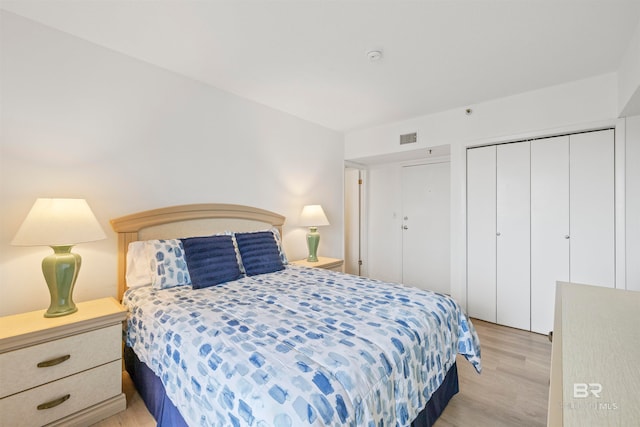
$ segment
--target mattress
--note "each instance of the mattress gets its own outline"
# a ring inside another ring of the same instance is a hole
[[[130,312],[126,340],[137,356],[160,380],[168,396],[188,425],[324,426],[343,425],[410,425],[444,381],[455,362],[456,354],[463,354],[479,373],[481,369],[479,340],[473,326],[458,304],[448,296],[408,287],[325,270],[288,266],[282,271],[244,278],[218,286],[197,290],[184,286],[161,290],[145,287],[127,290],[123,302]]]

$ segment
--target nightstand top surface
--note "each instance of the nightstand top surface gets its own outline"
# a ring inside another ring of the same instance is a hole
[[[341,266],[343,264],[343,260],[334,258],[324,257],[318,256],[318,262],[310,262],[305,259],[291,261],[291,264],[300,266],[321,268],[325,268],[327,269]]]
[[[78,311],[72,314],[64,316],[49,318],[44,317],[45,310],[40,310],[3,317],[0,317],[0,353],[27,345],[32,345],[52,339],[120,322],[126,319],[126,310],[113,298],[109,297],[85,302],[77,303]]]

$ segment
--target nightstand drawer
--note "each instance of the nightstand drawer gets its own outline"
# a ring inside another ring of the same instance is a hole
[[[6,353],[0,354],[0,385],[0,398],[14,394],[106,363],[121,359],[121,344],[122,328],[120,323],[111,326],[24,348]]]
[[[0,400],[0,426],[19,426],[23,425],[40,426],[59,419],[121,394],[121,381],[122,369],[121,360],[113,362],[22,392]]]

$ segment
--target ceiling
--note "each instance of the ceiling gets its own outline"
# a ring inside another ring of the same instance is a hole
[[[384,1],[362,0],[225,0],[144,0],[39,0],[0,1],[1,8],[150,63],[335,130],[348,131],[473,104],[518,93],[617,71],[640,17],[640,0],[390,0]],[[371,49],[382,49],[382,59],[370,62],[366,54]]]

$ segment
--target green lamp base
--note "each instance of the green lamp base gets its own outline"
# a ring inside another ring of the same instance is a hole
[[[73,288],[81,265],[81,257],[77,254],[71,253],[72,245],[64,245],[60,246],[51,246],[55,253],[44,258],[42,262],[42,270],[49,290],[51,302],[49,307],[43,317],[55,317],[64,316],[76,312],[77,308],[72,299]]]
[[[309,254],[307,260],[309,262],[318,262],[317,251],[320,239],[320,235],[317,230],[317,227],[309,227],[309,232],[306,237],[307,237],[307,242],[308,250]]]

